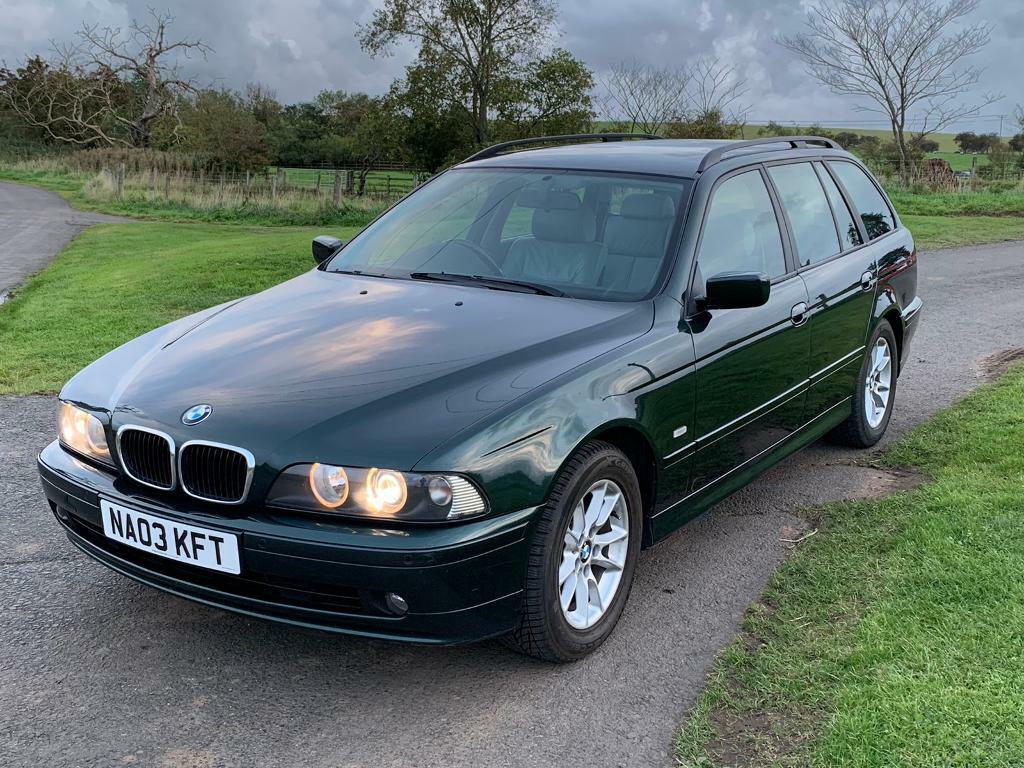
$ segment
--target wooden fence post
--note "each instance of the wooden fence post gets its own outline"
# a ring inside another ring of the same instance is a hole
[[[342,199],[342,173],[340,170],[336,170],[334,174],[333,203],[335,207],[340,207]]]
[[[115,174],[115,179],[116,199],[121,200],[123,196],[123,190],[125,178],[125,165],[122,161],[118,167]]]
[[[164,184],[164,195],[165,199],[170,199],[171,173],[167,172],[165,175]]]
[[[279,173],[271,177],[271,194],[272,204],[276,205],[277,195],[277,183],[280,173]]]
[[[315,193],[317,198],[321,197],[320,196],[321,178],[321,172],[318,172],[316,178],[316,189]]]

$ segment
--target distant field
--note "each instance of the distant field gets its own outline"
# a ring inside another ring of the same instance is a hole
[[[890,129],[871,129],[855,127],[842,127],[828,126],[827,131],[834,133],[847,131],[866,136],[868,135],[875,136],[882,140],[891,139],[892,135]],[[939,151],[943,153],[956,153],[957,147],[954,140],[955,133],[936,133],[930,135],[930,138],[938,142],[940,147]],[[746,125],[745,132],[747,138],[757,138],[758,130],[761,126],[756,124]],[[793,131],[798,134],[806,131],[806,128],[794,127]]]
[[[954,171],[965,170],[971,170],[974,165],[975,157],[977,167],[989,164],[989,159],[987,155],[970,155],[960,154],[956,152],[940,152],[928,153],[927,158],[939,158],[947,160]]]

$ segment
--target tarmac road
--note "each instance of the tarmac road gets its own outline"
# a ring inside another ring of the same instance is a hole
[[[881,472],[849,464],[864,455],[819,444],[788,460],[669,540],[643,554],[628,607],[614,637],[589,659],[561,668],[524,659],[494,643],[447,649],[403,646],[300,630],[247,619],[158,593],[92,563],[65,540],[44,504],[34,469],[34,453],[55,434],[53,398],[0,398],[0,745],[0,765],[25,766],[441,766],[671,766],[670,737],[694,700],[717,651],[733,637],[743,615],[787,552],[783,539],[799,535],[802,523],[790,513],[799,507],[886,490],[896,481]],[[908,370],[900,380],[890,437],[902,433],[979,384],[991,354],[1024,345],[1024,245],[1005,244],[925,253],[920,263],[924,312]],[[5,258],[4,229],[0,224],[0,262]]]
[[[96,223],[126,221],[119,218],[74,210],[56,194],[26,185],[0,182],[0,300],[28,276],[42,268],[76,235],[84,228]]]

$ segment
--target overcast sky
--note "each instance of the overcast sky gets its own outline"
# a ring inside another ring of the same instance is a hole
[[[382,93],[413,57],[412,48],[398,49],[392,57],[371,59],[361,51],[355,37],[358,22],[367,22],[378,0],[0,0],[0,60],[12,66],[28,53],[48,50],[50,39],[69,39],[83,21],[124,27],[131,19],[145,17],[148,7],[168,8],[175,17],[175,34],[202,37],[215,49],[207,61],[190,64],[199,80],[236,88],[255,81],[269,85],[285,103],[308,99],[324,88]],[[558,43],[586,62],[598,75],[618,60],[633,54],[656,65],[683,64],[701,55],[713,55],[733,64],[747,81],[751,123],[775,120],[882,127],[878,115],[858,113],[852,100],[835,96],[806,77],[800,63],[773,41],[776,35],[801,28],[808,0],[560,0],[560,36]],[[1003,133],[1011,133],[1013,106],[1024,101],[1024,87],[1020,75],[1020,53],[1024,39],[1024,3],[1019,0],[982,0],[980,14],[994,26],[991,44],[975,61],[986,69],[985,89],[1007,94],[1002,101],[983,110],[984,117],[958,127],[996,132],[1001,112],[1008,116]]]

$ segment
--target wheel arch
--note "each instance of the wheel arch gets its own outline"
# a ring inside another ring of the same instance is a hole
[[[897,368],[897,377],[900,373],[902,368],[905,331],[903,313],[891,292],[887,290],[880,294],[876,303],[875,314],[876,319],[871,327],[868,338],[875,333],[879,324],[883,321],[887,321],[892,329],[896,343],[895,357]]]
[[[634,469],[640,487],[643,519],[643,546],[649,546],[653,540],[651,523],[657,491],[658,469],[656,454],[649,437],[636,422],[621,421],[603,425],[586,436],[573,450],[573,454],[588,442],[598,440],[611,444],[624,454]]]

